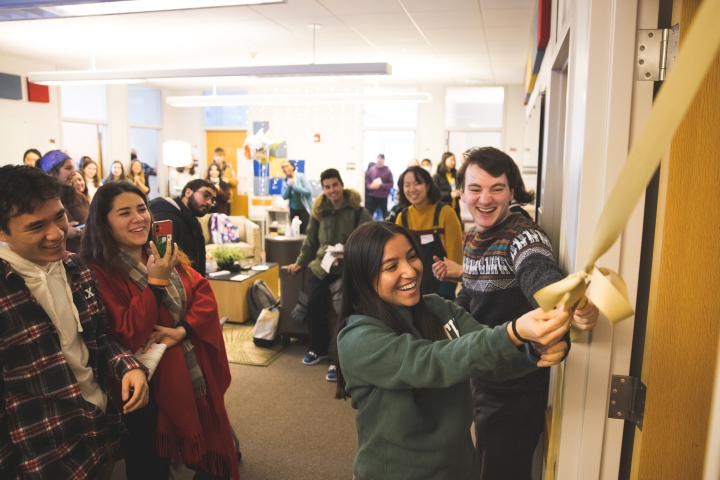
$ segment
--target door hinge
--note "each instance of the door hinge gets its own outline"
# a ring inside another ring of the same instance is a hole
[[[677,24],[668,29],[642,29],[638,30],[636,45],[635,79],[645,81],[662,81],[674,63],[678,52],[679,34],[679,24]]]
[[[620,419],[633,422],[642,432],[646,392],[647,388],[638,378],[630,376],[612,375],[611,384],[611,390],[608,408],[608,418]]]

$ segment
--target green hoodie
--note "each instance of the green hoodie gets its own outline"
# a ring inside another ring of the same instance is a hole
[[[306,230],[306,238],[303,242],[300,254],[295,262],[299,265],[310,268],[316,277],[322,280],[328,274],[321,267],[322,259],[328,246],[333,246],[339,243],[344,245],[350,235],[356,227],[356,210],[362,209],[357,225],[373,220],[370,213],[362,207],[360,194],[351,189],[344,189],[343,193],[346,203],[336,211],[330,200],[322,193],[314,202],[312,214]],[[330,273],[336,275],[340,275],[342,271],[339,263],[331,268]]]
[[[398,311],[409,326],[412,334],[397,335],[379,319],[362,315],[351,315],[338,337],[338,352],[347,392],[352,398],[352,406],[359,410],[356,419],[358,446],[354,467],[355,480],[405,479],[422,480],[477,480],[480,470],[479,461],[470,434],[473,408],[468,379],[476,375],[494,381],[518,377],[536,369],[537,358],[533,357],[526,346],[515,348],[508,338],[505,324],[491,329],[477,322],[465,310],[433,294],[424,297],[429,309],[442,320],[453,339],[432,342],[422,338],[413,325],[412,308],[399,306]]]

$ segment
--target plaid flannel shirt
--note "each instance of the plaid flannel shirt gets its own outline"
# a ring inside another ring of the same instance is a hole
[[[120,410],[108,392],[108,376],[120,381],[128,370],[144,367],[128,351],[109,336],[106,316],[93,272],[78,256],[68,253],[63,261],[83,330],[81,334],[89,353],[88,361],[99,384],[108,396],[106,412],[84,400],[74,374],[61,351],[58,333],[51,319],[28,290],[22,277],[13,270],[8,262],[0,261],[0,479],[94,479],[100,466],[108,460],[111,452],[117,450],[123,429]]]

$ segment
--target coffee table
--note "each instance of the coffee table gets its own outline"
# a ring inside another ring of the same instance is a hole
[[[279,267],[277,263],[268,262],[256,264],[266,266],[268,270],[258,271],[250,269],[212,277],[207,276],[216,298],[220,317],[228,317],[228,321],[242,323],[250,319],[249,310],[247,304],[247,291],[255,281],[261,279],[266,282],[277,298],[279,294]],[[238,282],[230,279],[237,275],[246,275],[249,277]]]

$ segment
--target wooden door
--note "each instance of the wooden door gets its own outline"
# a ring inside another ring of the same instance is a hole
[[[213,160],[215,148],[224,148],[226,161],[232,165],[235,172],[238,173],[238,167],[237,150],[243,148],[247,133],[246,131],[206,131],[206,138],[207,158],[208,166]],[[239,195],[237,189],[232,189],[230,208],[230,215],[239,215],[248,216],[248,200],[246,195]]]
[[[654,253],[648,303],[648,317],[641,380],[648,387],[643,430],[636,430],[633,447],[631,479],[701,479],[702,475],[716,365],[720,327],[717,317],[720,307],[719,285],[720,215],[717,210],[717,195],[720,185],[720,55],[714,62],[685,119],[676,133],[668,156],[661,165]],[[688,29],[701,0],[674,0],[672,24],[680,23],[680,49],[682,53],[682,32]]]

